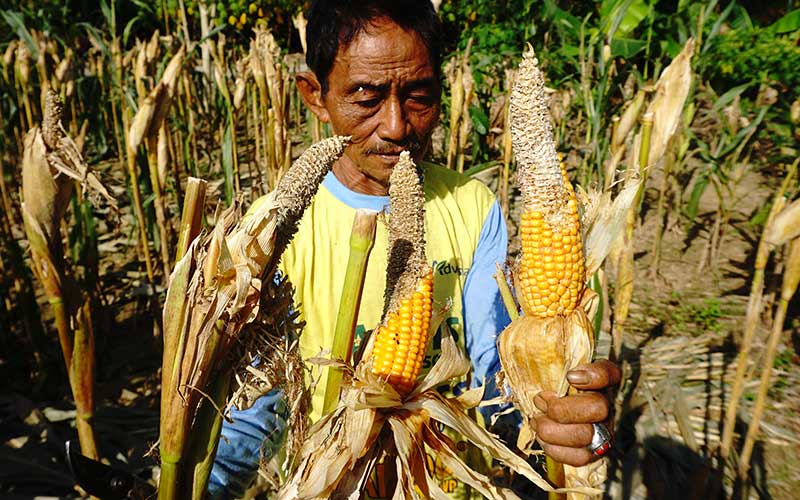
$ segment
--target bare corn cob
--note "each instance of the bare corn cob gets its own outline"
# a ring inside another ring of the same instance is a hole
[[[372,370],[375,375],[386,379],[401,395],[410,392],[420,372],[428,338],[432,304],[432,269],[426,264],[424,233],[424,194],[417,170],[408,152],[403,152],[391,175],[389,192],[391,207],[389,226],[389,253],[387,273],[386,306],[383,320],[376,330],[376,338],[372,353]]]

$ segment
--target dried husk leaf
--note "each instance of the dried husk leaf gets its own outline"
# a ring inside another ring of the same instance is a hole
[[[169,158],[168,135],[167,122],[163,121],[158,129],[157,150],[157,163],[158,181],[161,187],[166,185],[166,179],[169,168]]]
[[[628,182],[613,200],[609,191],[592,191],[588,193],[578,192],[584,211],[581,220],[582,239],[584,243],[586,276],[592,276],[600,267],[623,232],[627,213],[635,199],[639,186],[639,181]]]
[[[772,223],[766,236],[766,241],[775,246],[779,246],[800,236],[800,199],[793,202],[781,210]]]
[[[56,176],[48,160],[48,152],[41,129],[37,127],[27,133],[24,139],[24,147],[22,169],[22,187],[23,201],[26,211],[31,218],[37,222],[47,242],[61,242],[59,225],[69,203],[74,182],[66,176]]]
[[[130,151],[135,151],[142,143],[145,137],[156,135],[169,110],[185,55],[186,51],[183,45],[169,62],[159,82],[144,99],[133,119],[128,134],[128,147]]]
[[[585,308],[591,304],[590,294],[585,294],[583,304],[567,317],[539,318],[524,315],[512,322],[499,336],[497,345],[506,380],[512,390],[513,398],[523,414],[527,425],[530,420],[542,413],[532,401],[540,391],[554,391],[560,396],[566,395],[569,386],[566,381],[566,373],[577,366],[591,361],[594,347],[594,336]],[[529,443],[520,442],[519,447],[524,450]]]
[[[633,128],[637,121],[644,105],[646,92],[641,88],[632,101],[628,103],[627,107],[621,116],[612,137],[611,150],[616,151],[624,144],[628,135]]]
[[[292,18],[293,24],[297,30],[299,34],[301,43],[302,50],[304,54],[307,52],[306,29],[308,23],[302,11],[300,11]]]
[[[426,471],[424,454],[420,451],[426,448],[448,465],[458,479],[495,498],[516,498],[513,494],[495,487],[488,478],[468,467],[459,457],[451,442],[442,436],[439,426],[447,426],[487,453],[547,491],[554,490],[525,460],[509,449],[493,435],[473,421],[465,412],[480,399],[473,394],[463,398],[447,398],[434,389],[423,391],[415,390],[402,400],[395,395],[383,399],[374,408],[365,405],[378,399],[380,390],[392,391],[391,387],[372,374],[367,363],[362,363],[355,371],[351,385],[346,387],[338,408],[315,425],[303,450],[301,462],[291,479],[278,495],[279,499],[357,498],[353,483],[363,486],[382,450],[394,450],[399,483],[393,498],[415,498],[420,495],[416,488],[423,492],[425,498],[448,498]],[[448,381],[453,373],[462,373],[469,365],[450,333],[442,335],[442,353],[429,374],[426,386],[437,387]],[[597,489],[581,486],[569,491],[591,494],[600,493]],[[393,406],[384,405],[388,401],[395,401]],[[373,396],[363,396],[368,390]]]
[[[342,154],[346,140],[337,137],[311,147],[296,162],[290,171],[293,182],[304,184],[302,188],[281,193],[280,187],[243,220],[237,203],[221,214],[212,234],[193,243],[186,255],[177,265],[173,283],[167,291],[167,305],[164,310],[165,340],[165,352],[162,387],[161,448],[162,460],[179,461],[185,452],[187,434],[202,395],[207,390],[208,383],[215,372],[227,377],[232,366],[229,354],[241,337],[244,327],[256,317],[261,306],[262,277],[266,276],[271,280],[281,252],[275,244],[280,232],[289,233],[288,225],[295,224],[315,193],[324,174]],[[291,218],[281,211],[285,205],[292,205]],[[313,172],[316,176],[303,178],[298,172]],[[293,200],[292,193],[303,198]]]
[[[692,84],[693,75],[691,65],[691,58],[694,53],[694,40],[689,38],[681,52],[662,73],[656,85],[655,96],[649,105],[646,112],[652,114],[655,118],[651,134],[649,154],[647,164],[638,169],[652,166],[661,159],[665,152],[669,139],[673,136],[681,122],[684,104]],[[642,133],[638,132],[631,158],[638,162]]]
[[[48,245],[53,252],[55,247],[61,248],[60,224],[69,203],[76,179],[85,188],[91,188],[91,194],[99,194],[116,209],[116,204],[105,188],[89,169],[82,157],[76,144],[64,131],[61,121],[62,106],[57,95],[51,91],[46,96],[42,128],[34,127],[25,135],[22,168],[22,196],[28,216],[36,221]]]

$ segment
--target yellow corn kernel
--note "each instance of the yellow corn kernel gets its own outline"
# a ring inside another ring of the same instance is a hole
[[[389,313],[382,325],[377,328],[372,355],[372,373],[387,380],[399,393],[404,395],[411,391],[420,372],[427,342],[432,310],[432,269],[419,280],[416,291],[411,296],[400,300],[396,311]]]
[[[577,306],[584,279],[584,264],[582,244],[579,234],[579,217],[574,199],[574,193],[570,190],[571,197],[565,208],[564,217],[559,227],[551,227],[539,211],[523,210],[520,231],[522,246],[522,255],[519,271],[522,296],[528,306],[528,310],[538,317],[551,317],[570,314]],[[532,231],[535,226],[538,231]]]

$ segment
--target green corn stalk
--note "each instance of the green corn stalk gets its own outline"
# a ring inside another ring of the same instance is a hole
[[[374,241],[377,217],[377,213],[369,210],[358,209],[355,216],[350,241],[350,252],[334,334],[334,341],[331,354],[331,359],[349,364],[352,352],[357,319],[365,277],[367,263]],[[323,415],[328,413],[334,409],[339,401],[343,374],[342,370],[334,367],[329,367],[323,407]]]

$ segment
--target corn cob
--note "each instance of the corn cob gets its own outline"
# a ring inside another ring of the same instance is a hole
[[[564,192],[567,199],[563,209],[554,213],[550,218],[546,217],[547,211],[540,208],[545,200],[537,199],[522,209],[520,234],[522,245],[522,258],[519,265],[519,291],[523,300],[523,307],[526,313],[536,317],[552,317],[571,313],[579,303],[584,284],[584,262],[579,219],[575,195],[562,164],[560,184],[565,186]],[[535,193],[540,194],[548,191],[544,189]]]
[[[424,196],[417,170],[408,153],[404,151],[390,177],[390,193],[391,213],[389,224],[389,250],[385,312],[383,320],[376,330],[376,338],[372,353],[372,373],[385,379],[401,394],[410,393],[420,372],[428,338],[432,304],[432,269],[426,264],[424,234]]]
[[[578,206],[575,194],[556,151],[544,88],[544,80],[531,47],[523,56],[516,84],[510,98],[510,124],[513,148],[518,162],[518,182],[523,198],[520,232],[522,251],[515,274],[515,285],[524,315],[515,320],[498,338],[498,348],[504,373],[514,398],[527,423],[541,413],[532,401],[540,391],[553,391],[562,396],[569,391],[565,373],[580,364],[590,362],[593,352],[593,333],[585,308],[591,295],[585,288],[585,263]],[[588,484],[604,479],[601,472],[598,479],[592,470],[577,471],[571,469],[565,473],[567,485]],[[518,445],[524,450],[536,434],[528,424],[521,429]],[[559,475],[556,467],[547,471],[555,481]]]
[[[510,105],[511,120],[512,143],[518,162],[518,179],[523,198],[520,233],[522,245],[522,257],[519,264],[518,289],[525,314],[537,317],[552,317],[571,313],[579,303],[584,284],[584,262],[577,202],[563,164],[559,161],[552,135],[552,129],[544,89],[544,82],[532,51],[526,53],[520,65],[520,73],[529,76],[519,78],[511,96]]]

